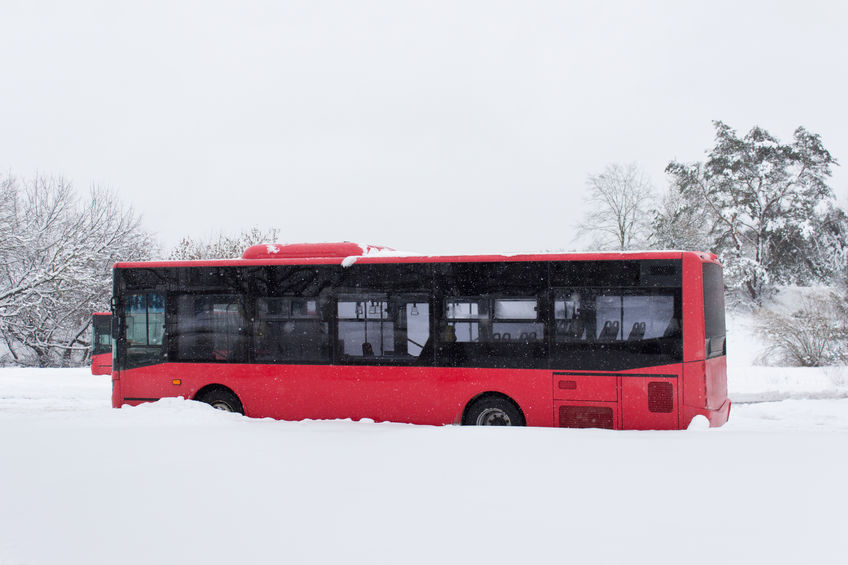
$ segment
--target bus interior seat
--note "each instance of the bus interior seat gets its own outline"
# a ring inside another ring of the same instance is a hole
[[[373,347],[371,343],[369,342],[364,342],[362,345],[362,353],[363,357],[372,357],[374,356]]]
[[[646,329],[646,322],[634,322],[634,323],[628,336],[628,341],[635,341],[643,339]]]
[[[583,325],[581,321],[576,319],[565,319],[561,320],[557,320],[557,334],[563,337],[575,339],[580,339],[583,334]]]
[[[619,325],[619,321],[611,321],[607,320],[604,324],[601,332],[598,338],[601,341],[611,341],[616,339],[618,335]]]

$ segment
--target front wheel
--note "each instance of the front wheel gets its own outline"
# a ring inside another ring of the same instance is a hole
[[[494,426],[525,426],[525,420],[523,415],[517,405],[509,399],[499,396],[485,396],[471,403],[462,421],[463,425]]]
[[[238,413],[244,415],[244,410],[242,404],[236,395],[229,390],[219,389],[214,389],[204,393],[196,398],[198,400],[210,404],[213,408],[224,411]]]

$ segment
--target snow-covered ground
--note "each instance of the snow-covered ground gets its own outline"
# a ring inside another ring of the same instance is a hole
[[[845,368],[795,369],[750,366],[745,328],[731,323],[730,392],[735,402],[728,425],[718,429],[678,432],[438,427],[347,421],[289,422],[247,419],[179,398],[117,411],[110,408],[110,377],[88,375],[87,370],[0,369],[0,564],[341,563],[349,564],[466,563],[847,563],[848,551],[848,372]]]

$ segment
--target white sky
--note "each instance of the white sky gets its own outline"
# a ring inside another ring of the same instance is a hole
[[[799,124],[822,135],[825,146],[846,166],[835,169],[832,183],[844,206],[848,205],[847,5],[835,2],[461,2],[339,1],[127,2],[0,0],[0,170],[22,176],[61,174],[81,189],[94,185],[113,188],[144,217],[144,225],[170,247],[184,234],[200,237],[256,226],[280,228],[283,242],[351,240],[422,252],[558,249],[574,247],[575,223],[581,218],[586,177],[612,162],[638,162],[661,189],[667,185],[663,169],[669,160],[700,161],[713,142],[712,119],[721,119],[742,133],[757,123],[786,142]]]

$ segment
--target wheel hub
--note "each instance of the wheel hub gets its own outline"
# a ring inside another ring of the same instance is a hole
[[[481,412],[476,421],[476,425],[481,426],[511,426],[512,424],[510,417],[506,412],[498,408],[487,408]]]

